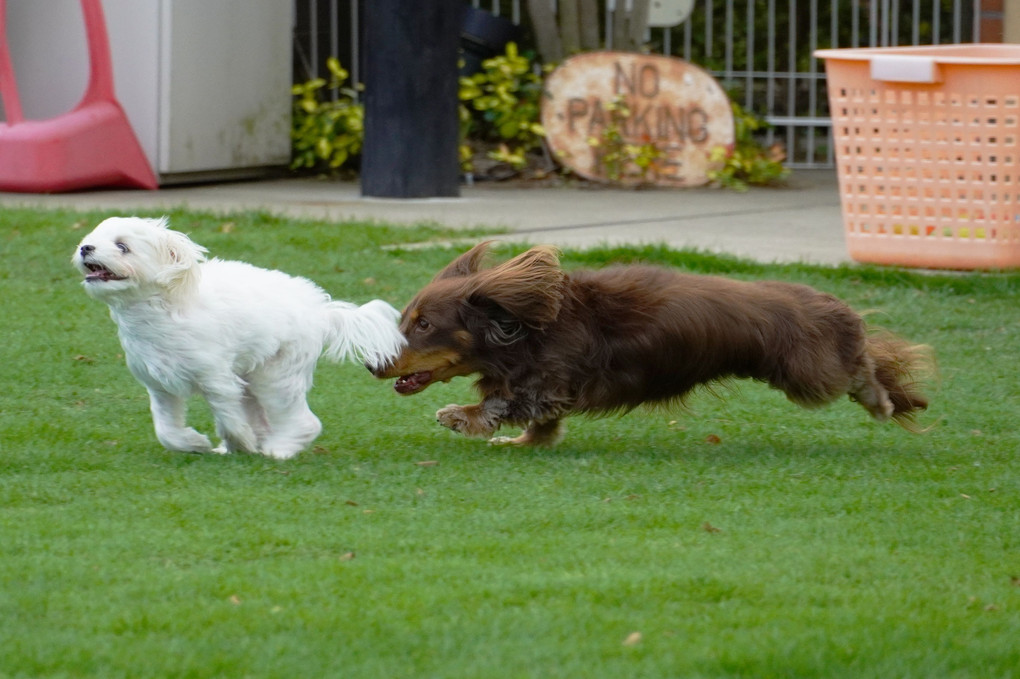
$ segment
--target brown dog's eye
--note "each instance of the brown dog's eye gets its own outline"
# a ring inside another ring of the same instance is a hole
[[[425,331],[430,328],[430,324],[428,320],[424,318],[419,318],[416,325],[418,330]]]

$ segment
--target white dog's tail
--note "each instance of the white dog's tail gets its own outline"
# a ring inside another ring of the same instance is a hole
[[[325,340],[325,356],[336,361],[352,358],[373,365],[381,365],[389,362],[395,358],[406,342],[398,327],[400,312],[383,300],[373,300],[361,306],[342,301],[332,301],[326,306],[330,323]]]

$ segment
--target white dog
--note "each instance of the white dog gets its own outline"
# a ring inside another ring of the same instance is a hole
[[[283,460],[294,456],[319,435],[322,426],[305,401],[318,357],[325,352],[330,359],[357,358],[372,364],[387,363],[405,343],[397,327],[398,311],[379,299],[360,306],[335,300],[309,280],[239,262],[204,258],[206,250],[181,233],[167,228],[167,219],[107,218],[82,240],[71,261],[83,275],[86,293],[109,305],[131,373],[147,388],[157,438],[167,449],[200,452],[253,451]],[[195,392],[206,398],[210,406],[222,444],[214,449],[207,437],[186,425],[186,399]]]

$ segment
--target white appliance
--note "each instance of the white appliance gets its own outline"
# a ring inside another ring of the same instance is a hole
[[[283,0],[102,0],[112,53],[116,93],[161,184],[252,176],[272,166],[287,165],[290,155],[293,3]],[[8,0],[8,34],[25,118],[47,118],[70,110],[82,96],[89,71],[79,0]]]

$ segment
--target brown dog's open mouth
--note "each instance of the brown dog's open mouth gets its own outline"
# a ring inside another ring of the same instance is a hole
[[[127,277],[117,275],[100,265],[92,263],[84,263],[88,271],[85,277],[85,282],[101,282],[110,281],[123,280]]]
[[[413,394],[427,387],[432,381],[432,371],[424,371],[402,376],[397,379],[394,385],[395,391],[403,395]]]

